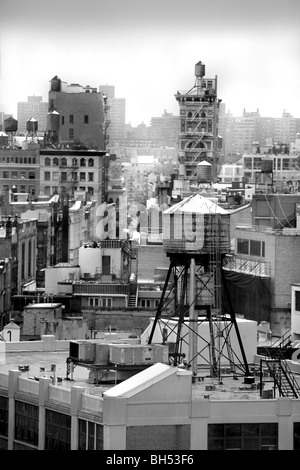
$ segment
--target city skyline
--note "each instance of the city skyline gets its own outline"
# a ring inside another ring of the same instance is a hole
[[[149,126],[151,117],[161,116],[166,111],[178,116],[179,108],[174,96],[177,90],[189,90],[194,84],[194,65],[200,60],[206,65],[206,78],[218,76],[218,96],[234,116],[241,116],[244,108],[247,112],[260,111],[261,116],[280,117],[285,109],[295,117],[300,117],[300,68],[299,55],[300,33],[298,25],[300,6],[298,0],[255,0],[250,2],[243,0],[213,0],[207,5],[203,0],[188,0],[183,4],[177,0],[152,1],[130,0],[126,1],[114,0],[109,2],[86,0],[84,10],[78,0],[61,2],[55,0],[50,4],[42,0],[29,0],[25,2],[14,0],[1,0],[0,34],[1,55],[0,76],[0,102],[5,112],[17,116],[17,102],[26,101],[28,96],[40,96],[47,102],[51,79],[57,74],[62,81],[97,87],[108,84],[115,86],[115,97],[126,98],[126,122],[135,126],[143,122]]]

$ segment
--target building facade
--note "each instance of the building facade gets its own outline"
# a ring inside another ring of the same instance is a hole
[[[97,92],[97,89],[89,86],[84,87],[78,84],[66,84],[56,76],[50,81],[51,85],[49,93],[49,108],[47,126],[47,131],[45,135],[45,140],[48,145],[83,148],[101,150],[105,149],[104,129],[105,117],[105,105],[102,93]]]
[[[217,175],[217,164],[219,156],[218,127],[218,115],[220,100],[217,99],[217,77],[211,79],[205,77],[205,65],[200,62],[195,65],[195,84],[188,92],[177,92],[175,96],[180,108],[179,160],[179,173],[182,177],[187,179],[192,183],[197,184],[197,164],[205,160],[213,165],[212,174],[213,180]]]

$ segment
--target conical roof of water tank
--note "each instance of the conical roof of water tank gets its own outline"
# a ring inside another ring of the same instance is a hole
[[[163,225],[163,247],[166,252],[176,254],[189,254],[193,253],[200,254],[207,254],[213,251],[217,251],[221,253],[228,253],[231,249],[230,226],[230,213],[209,198],[198,194],[194,194],[165,210],[162,215]]]
[[[163,214],[174,213],[180,213],[184,212],[186,213],[191,212],[189,213],[208,214],[229,214],[226,210],[215,203],[215,202],[208,198],[200,195],[196,193],[184,199],[163,212]]]

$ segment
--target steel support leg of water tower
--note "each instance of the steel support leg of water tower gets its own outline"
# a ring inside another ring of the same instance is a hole
[[[190,284],[189,307],[189,364],[191,364],[191,368],[194,378],[197,374],[197,342],[198,334],[197,314],[195,308],[195,259],[191,257],[190,264]]]

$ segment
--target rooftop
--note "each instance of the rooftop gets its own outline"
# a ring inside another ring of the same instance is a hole
[[[85,387],[87,393],[97,395],[109,390],[109,396],[115,396],[120,394],[128,396],[136,391],[144,382],[155,383],[155,375],[168,374],[172,366],[158,362],[150,369],[146,366],[137,377],[130,377],[126,381],[118,383],[108,382],[94,383],[89,377],[89,368],[83,365],[76,364],[71,381],[68,377],[67,370],[67,359],[69,355],[69,349],[65,346],[65,350],[47,351],[34,350],[28,351],[5,352],[5,343],[0,342],[0,374],[7,373],[11,370],[20,370],[23,377],[27,377],[33,380],[37,380],[41,377],[49,377],[56,380],[57,385],[69,389],[74,385]],[[249,382],[245,376],[234,374],[224,367],[221,372],[220,377],[211,377],[208,367],[199,368],[195,379],[192,385],[192,397],[196,399],[200,398],[214,400],[258,400],[262,398],[277,398],[279,392],[274,389],[274,382],[263,367],[262,386],[261,384],[259,359],[257,364],[249,365],[253,376]],[[293,376],[300,386],[300,375],[296,372]],[[183,373],[189,373],[188,369],[176,366]],[[114,373],[116,369],[112,364],[110,371]],[[52,365],[56,365],[54,377]],[[264,394],[261,397],[261,386]],[[270,392],[272,396],[266,396]],[[66,346],[68,342],[64,342]]]

